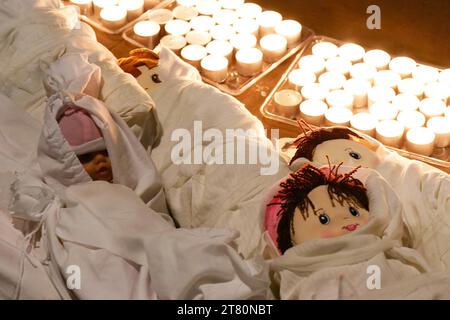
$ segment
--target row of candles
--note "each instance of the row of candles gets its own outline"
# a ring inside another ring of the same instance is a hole
[[[312,46],[312,54],[304,56],[298,61],[298,67],[288,75],[288,88],[276,92],[274,96],[275,113],[283,117],[292,118],[299,116],[309,123],[315,125],[339,125],[350,126],[379,140],[389,146],[399,148],[404,146],[407,150],[428,156],[432,154],[434,147],[446,147],[450,145],[450,104],[450,69],[440,71],[435,68],[417,64],[413,59],[406,57],[393,58],[383,50],[366,50],[357,44],[349,43],[339,47],[331,42],[323,41]]]
[[[284,56],[290,48],[298,44],[301,39],[302,25],[294,20],[284,20],[280,13],[273,11],[264,11],[257,3],[246,3],[242,1],[221,1],[213,0],[187,1],[179,0],[176,7],[172,9],[155,9],[148,13],[146,19],[136,23],[133,28],[134,38],[143,45],[153,49],[158,43],[179,54],[186,61],[201,71],[203,75],[213,81],[220,83],[226,81],[229,69],[233,65],[240,76],[250,77],[262,72],[265,63],[274,63]]]

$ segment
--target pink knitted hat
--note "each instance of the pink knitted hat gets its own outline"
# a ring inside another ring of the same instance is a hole
[[[81,155],[97,151],[105,150],[106,149],[104,140],[101,132],[88,113],[88,112],[80,108],[74,107],[67,107],[59,119],[59,126],[64,137],[77,155]]]

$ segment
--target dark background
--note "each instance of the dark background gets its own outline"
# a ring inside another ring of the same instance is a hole
[[[340,40],[355,42],[369,48],[376,48],[383,49],[394,56],[401,55],[406,55],[422,62],[450,68],[450,0],[252,0],[265,8],[278,11],[286,18],[296,19],[304,25],[314,30],[317,35],[326,35]],[[381,10],[381,30],[369,30],[366,26],[366,22],[369,16],[366,12],[369,5],[378,5]]]

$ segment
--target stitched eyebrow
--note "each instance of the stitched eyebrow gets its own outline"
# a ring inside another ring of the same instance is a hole
[[[319,215],[317,213],[320,211],[324,212],[325,210],[323,208],[319,208],[316,210],[317,209],[313,209],[314,214],[317,216]]]

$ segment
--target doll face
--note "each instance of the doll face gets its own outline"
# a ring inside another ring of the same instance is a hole
[[[369,218],[369,212],[363,208],[351,203],[346,202],[340,203],[336,200],[332,201],[329,196],[328,191],[328,186],[324,185],[312,190],[308,195],[308,197],[314,205],[314,209],[308,206],[308,212],[309,216],[305,220],[299,210],[300,209],[296,209],[292,223],[291,238],[294,244],[300,244],[308,240],[331,238],[348,234],[357,230],[368,222]]]
[[[355,138],[353,140],[343,139],[339,139],[326,141],[317,146],[313,155],[313,162],[321,164],[328,164],[327,155],[331,164],[338,164],[343,163],[343,165],[353,167],[360,166],[374,169],[382,162],[376,153],[378,146],[366,140]]]
[[[103,181],[112,182],[113,178],[112,171],[111,162],[109,158],[107,150],[102,151],[94,152],[78,156],[79,159],[83,166],[85,170],[89,175],[93,181],[99,181],[97,180]]]
[[[155,88],[161,81],[158,74],[158,67],[157,67],[150,69],[146,66],[141,66],[137,68],[141,73],[136,79],[141,86],[148,92],[152,92]]]

